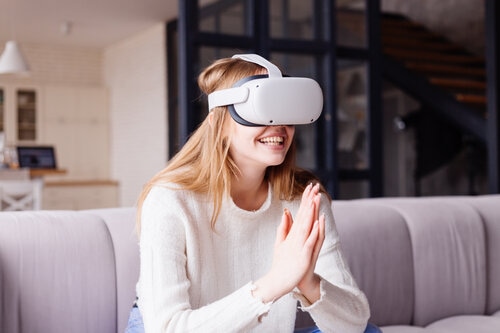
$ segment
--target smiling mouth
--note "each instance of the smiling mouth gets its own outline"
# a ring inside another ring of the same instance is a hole
[[[283,145],[285,140],[284,141],[284,137],[279,136],[275,136],[273,137],[268,137],[260,139],[259,142],[268,145],[272,145],[276,146],[279,145]]]

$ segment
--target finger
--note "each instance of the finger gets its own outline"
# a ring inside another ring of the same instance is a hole
[[[321,199],[321,193],[317,193],[315,196],[313,201],[315,206],[314,215],[314,220],[318,220],[319,218],[319,214]]]
[[[312,259],[313,259],[313,255],[315,251],[316,244],[318,240],[319,230],[319,220],[315,221],[313,225],[310,233],[304,245],[306,252],[307,255]]]
[[[299,211],[296,217],[296,221],[299,223],[296,223],[297,227],[296,228],[302,233],[304,241],[308,237],[312,229],[315,219],[314,220],[316,210],[314,202],[310,200],[310,202],[304,204]]]
[[[312,187],[311,191],[314,195],[319,193],[320,188],[320,184],[318,182]]]
[[[308,236],[311,232],[314,221],[318,219],[319,211],[319,198],[317,198],[319,189],[319,183],[314,185],[311,183],[307,185],[303,193],[300,206],[295,217],[295,222],[292,227],[294,229],[294,233],[301,233],[304,242]]]
[[[286,234],[288,235],[293,224],[293,220],[292,216],[290,212],[286,207],[284,210],[284,217],[286,220]]]
[[[307,208],[307,205],[311,202],[315,202],[317,206],[318,207],[319,207],[320,195],[319,191],[320,187],[319,188],[319,183],[317,183],[313,186],[311,183],[308,187],[304,192],[301,203],[301,205],[305,205]],[[319,218],[315,215],[315,219]]]
[[[307,199],[309,196],[313,188],[313,187],[312,183],[311,183],[307,185],[303,192],[302,197],[302,201],[307,200]]]
[[[319,183],[314,184],[316,185],[312,185],[311,183],[309,191],[307,193],[307,200],[314,200],[314,198],[319,192]]]
[[[326,218],[324,213],[320,215],[319,221],[320,225],[320,238],[321,238],[323,242],[326,236]]]
[[[316,242],[314,251],[313,256],[313,260],[316,261],[319,256],[325,237],[325,226],[326,222],[324,213],[323,215],[322,213],[318,221],[319,230],[318,237],[317,242]]]
[[[279,243],[283,242],[285,240],[288,233],[288,228],[289,230],[288,223],[288,217],[286,211],[287,210],[285,210],[282,215],[281,223],[279,225],[277,231],[276,242]]]

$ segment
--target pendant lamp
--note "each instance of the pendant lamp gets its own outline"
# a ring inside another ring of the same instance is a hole
[[[20,50],[16,41],[11,40],[6,43],[5,49],[0,58],[0,74],[19,73],[29,73],[29,66]]]

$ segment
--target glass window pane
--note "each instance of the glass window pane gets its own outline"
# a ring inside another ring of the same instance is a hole
[[[206,3],[202,6],[200,6],[199,15],[199,27],[200,31],[206,32],[236,35],[249,35],[251,32],[246,29],[246,22],[245,11],[247,0],[242,0],[240,1],[216,1],[207,5]]]
[[[369,168],[367,137],[366,129],[367,113],[367,67],[365,63],[360,61],[341,60],[338,62],[337,75],[337,94],[338,102],[337,106],[338,128],[338,164],[340,169],[349,169],[361,170]]]
[[[359,180],[355,181],[339,181],[338,196],[336,199],[341,200],[347,200],[361,198],[369,197],[369,188],[370,190],[369,182],[364,180],[360,181]]]
[[[364,9],[364,1],[340,1],[337,6],[337,43],[339,46],[350,47],[366,47],[367,43],[366,32],[366,12]]]
[[[298,55],[279,53],[271,53],[271,61],[281,68],[287,75],[294,76],[307,77],[315,79],[317,78],[315,57],[311,55]],[[296,132],[295,137],[297,145],[297,163],[300,167],[311,170],[316,169],[316,132],[316,124],[309,125],[302,125],[296,126]]]
[[[244,50],[233,48],[226,48],[206,46],[200,46],[199,48],[200,62],[200,66],[199,71],[200,71],[209,65],[214,61],[218,59],[227,57],[231,57],[235,54],[248,53],[254,53],[249,50]]]
[[[314,1],[308,0],[274,0],[269,3],[270,17],[270,34],[272,38],[283,38],[306,39],[314,39],[314,34],[313,23],[317,18],[314,17]]]

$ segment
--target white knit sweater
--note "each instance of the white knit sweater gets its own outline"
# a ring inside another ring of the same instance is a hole
[[[323,196],[320,210],[326,214],[326,238],[316,268],[316,273],[322,277],[320,300],[311,305],[299,294],[291,293],[271,304],[264,304],[251,295],[252,282],[260,278],[270,269],[277,227],[286,206],[294,216],[300,204],[300,199],[292,202],[278,200],[271,195],[271,188],[265,203],[256,211],[245,211],[236,206],[231,199],[224,201],[216,223],[215,232],[210,226],[213,204],[206,196],[182,190],[175,190],[157,186],[152,189],[143,205],[140,244],[140,276],[137,286],[138,302],[147,333],[166,332],[293,332],[296,314],[297,297],[301,302],[302,309],[309,312],[322,332],[358,333],[363,331],[369,316],[369,310],[367,300],[354,281],[340,251],[338,237],[329,201]]]

